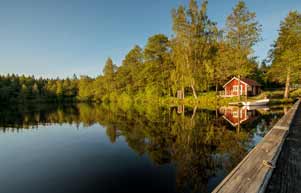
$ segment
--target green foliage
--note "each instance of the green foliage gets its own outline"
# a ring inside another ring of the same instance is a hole
[[[113,62],[111,58],[108,58],[104,67],[103,72],[104,76],[103,77],[103,85],[105,85],[101,88],[105,89],[102,91],[105,93],[110,93],[116,90],[116,86],[115,83],[116,75],[115,73],[117,69],[117,66],[113,64]]]
[[[259,25],[257,21],[255,21],[256,16],[256,12],[250,12],[246,6],[245,2],[241,0],[240,0],[234,8],[232,14],[230,14],[227,18],[226,27],[227,25],[227,39],[231,45],[233,45],[238,48],[250,54],[251,49],[254,44],[260,40],[261,25]]]
[[[170,48],[169,43],[170,43],[168,39],[165,35],[161,34],[157,34],[149,38],[147,43],[144,49],[144,66],[140,76],[143,81],[147,86],[145,87],[146,91],[150,88],[157,90],[153,92],[155,96],[169,95],[170,93],[171,82],[170,81],[170,72],[173,67],[170,57]]]
[[[130,95],[133,95],[138,92],[141,83],[139,79],[139,73],[140,73],[143,66],[143,53],[142,49],[138,46],[136,44],[133,49],[129,51],[129,53],[124,57],[126,58],[122,61],[122,65],[118,68],[117,72],[117,76],[116,80],[117,88],[120,92],[124,92]]]
[[[226,39],[227,43],[231,46],[230,57],[231,55],[230,61],[232,62],[232,66],[230,65],[231,70],[233,75],[240,76],[249,76],[256,67],[256,63],[255,63],[251,60],[249,56],[253,53],[252,47],[260,40],[261,26],[256,20],[256,16],[255,12],[250,12],[246,6],[245,1],[239,1],[237,5],[233,9],[232,13],[227,17],[226,26]]]
[[[90,78],[86,76],[81,76],[78,84],[79,89],[78,92],[78,99],[82,101],[88,101],[92,99],[93,99],[94,94],[93,91],[92,85],[93,79]]]
[[[216,29],[215,23],[210,20],[207,15],[207,7],[208,1],[203,1],[202,5],[199,7],[195,0],[191,0],[188,9],[182,6],[177,9],[173,10],[173,30],[176,36],[171,40],[172,54],[172,60],[175,64],[175,68],[172,72],[171,78],[174,85],[173,88],[174,92],[180,89],[184,92],[184,87],[191,87],[194,97],[197,97],[196,91],[197,87],[204,88],[208,87],[208,79],[206,75],[209,73],[210,69],[206,64],[206,60],[210,57],[210,51],[211,45],[210,41],[214,33],[215,27]]]
[[[300,98],[301,96],[301,89],[297,89],[292,92],[291,93],[291,97],[294,98]]]
[[[286,99],[289,95],[290,85],[293,83],[300,83],[300,79],[301,59],[300,55],[301,51],[301,14],[295,11],[291,11],[287,16],[284,21],[282,21],[280,25],[280,29],[278,38],[273,46],[273,48],[270,52],[270,59],[272,63],[271,67],[268,73],[272,79],[280,83],[286,83],[286,90],[284,96]]]

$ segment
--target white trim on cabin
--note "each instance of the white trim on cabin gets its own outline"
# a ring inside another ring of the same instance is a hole
[[[232,81],[232,80],[237,79],[235,80],[239,81],[239,79],[235,77],[233,77],[233,78],[228,81],[228,82],[223,85],[223,88],[226,88],[224,87]],[[240,82],[246,85],[250,85],[248,84],[242,80],[240,78]]]
[[[238,123],[235,123],[235,124],[224,115],[223,114],[223,118],[227,121],[233,126],[234,126],[234,127],[238,125]],[[241,124],[247,120],[248,120],[248,117],[246,117],[246,118],[239,121],[240,125]]]

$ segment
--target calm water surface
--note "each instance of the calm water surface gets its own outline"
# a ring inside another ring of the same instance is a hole
[[[168,108],[149,106],[118,107],[113,105],[99,105],[80,104],[63,106],[49,105],[39,105],[8,107],[0,109],[0,193],[7,193],[61,193],[94,192],[108,193],[137,192],[163,193],[186,192],[210,192],[236,165],[263,136],[288,108],[280,107],[267,108],[252,110],[227,107],[216,109],[187,108],[181,107]]]

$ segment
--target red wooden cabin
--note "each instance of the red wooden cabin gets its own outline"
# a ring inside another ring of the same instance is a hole
[[[260,94],[261,90],[261,85],[254,80],[246,78],[241,78],[240,81],[240,95],[250,96],[254,96]],[[223,87],[225,92],[224,95],[224,96],[228,97],[237,96],[239,95],[238,91],[239,79],[235,77],[234,77],[226,83]]]

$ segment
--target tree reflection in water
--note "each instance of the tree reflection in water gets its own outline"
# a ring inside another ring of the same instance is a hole
[[[78,126],[81,124],[88,127],[94,124],[99,124],[106,129],[106,133],[111,143],[115,143],[119,137],[123,137],[130,148],[140,155],[148,155],[154,164],[174,164],[176,167],[176,188],[178,192],[206,192],[212,190],[222,178],[234,168],[237,164],[246,154],[254,144],[253,139],[255,135],[263,136],[268,130],[283,113],[283,109],[273,109],[272,111],[248,110],[224,108],[217,110],[202,109],[197,107],[191,108],[181,106],[172,108],[160,107],[154,105],[144,106],[121,107],[113,104],[102,105],[82,104],[59,106],[47,105],[19,106],[12,108],[2,108],[0,111],[0,122],[1,132],[13,132],[36,128],[40,125],[59,124],[74,124]],[[244,114],[249,117],[243,117],[244,121],[239,123],[229,124],[230,119],[229,114],[234,115],[240,115]],[[253,119],[254,115],[258,118]],[[242,114],[238,112],[242,110]]]

